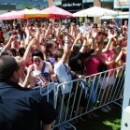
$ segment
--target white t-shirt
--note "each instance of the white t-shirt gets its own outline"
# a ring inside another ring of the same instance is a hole
[[[72,83],[70,82],[71,83],[64,83],[64,82],[67,82],[72,81],[72,77],[71,72],[68,66],[62,62],[60,61],[56,63],[55,63],[54,67],[54,71],[57,76],[60,83],[63,83],[65,84],[62,85],[61,88],[62,94],[68,93],[71,92],[72,87]]]

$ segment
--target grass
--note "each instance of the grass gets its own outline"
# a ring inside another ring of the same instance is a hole
[[[121,119],[116,119],[111,122],[112,121],[104,121],[103,124],[112,128],[112,130],[119,130],[120,128]]]
[[[80,121],[77,125],[77,127],[76,125],[77,130],[120,130],[121,118],[121,107],[114,105],[112,105],[112,110],[108,113],[101,112],[100,110],[99,110],[95,112],[99,117],[95,118],[86,118],[86,121],[84,122]]]

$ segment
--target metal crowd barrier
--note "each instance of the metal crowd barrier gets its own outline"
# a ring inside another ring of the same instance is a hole
[[[101,108],[109,104],[117,101],[123,97],[124,81],[125,76],[124,78],[125,66],[117,68],[111,70],[99,73],[94,75],[88,76],[84,78],[77,79],[72,81],[60,84],[57,86],[54,92],[54,100],[53,104],[55,108],[58,112],[58,116],[54,124],[53,128],[57,127],[63,124],[68,123],[73,120],[78,118],[93,111]],[[70,88],[66,90],[67,87],[71,87]]]

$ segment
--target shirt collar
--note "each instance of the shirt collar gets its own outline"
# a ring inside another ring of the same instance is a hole
[[[0,88],[12,87],[21,88],[21,86],[16,83],[12,81],[8,81],[4,82],[0,82]]]

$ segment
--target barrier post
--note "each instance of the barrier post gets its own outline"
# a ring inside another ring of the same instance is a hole
[[[127,107],[130,106],[130,80],[129,82],[130,78],[129,80],[130,76],[130,3],[129,6],[129,12],[128,27],[128,32],[127,47],[127,57],[126,64],[125,79],[125,84],[124,91],[123,102],[122,117],[121,130],[128,130],[128,127],[130,124],[127,124],[130,122],[124,122],[127,117],[126,116],[125,112],[124,112]],[[130,2],[130,0],[129,0],[129,4]]]

